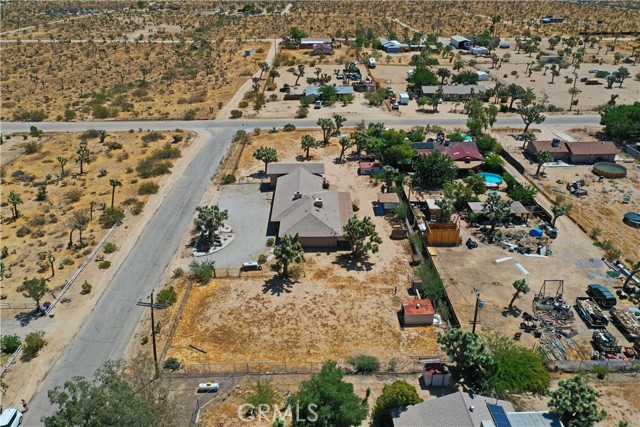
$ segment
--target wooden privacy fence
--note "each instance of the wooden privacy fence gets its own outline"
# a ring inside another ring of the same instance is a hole
[[[430,246],[440,247],[445,246],[456,246],[461,244],[460,231],[459,224],[455,223],[427,223],[427,229],[424,233],[427,244]]]

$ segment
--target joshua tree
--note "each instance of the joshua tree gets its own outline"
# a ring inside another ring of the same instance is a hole
[[[340,144],[341,150],[338,162],[341,163],[344,157],[345,153],[345,151],[353,145],[353,143],[348,137],[344,136],[338,140],[338,142],[339,146]]]
[[[61,168],[61,170],[60,178],[63,178],[65,175],[64,167],[65,165],[69,160],[69,158],[61,156],[56,157],[56,159],[59,163]]]
[[[260,70],[260,74],[259,79],[262,79],[263,73],[268,71],[270,68],[268,63],[266,62],[260,62],[258,65],[261,71]]]
[[[15,221],[19,216],[19,212],[17,206],[21,204],[23,204],[23,202],[20,196],[16,193],[12,191],[11,191],[8,196],[8,203],[12,206],[12,210],[13,218]]]
[[[551,392],[548,405],[552,412],[558,415],[564,425],[571,426],[593,426],[606,418],[606,412],[599,410],[597,403],[599,399],[600,394],[587,384],[588,379],[584,375],[579,375],[570,379],[559,381],[559,388],[555,391]]]
[[[48,252],[47,255],[47,261],[49,262],[51,270],[51,277],[54,277],[55,275],[54,263],[56,259],[54,255],[50,252]]]
[[[497,193],[490,193],[487,199],[483,204],[483,209],[487,212],[486,214],[490,221],[491,225],[490,234],[492,234],[494,230],[497,223],[507,216],[510,212],[510,207],[512,203],[512,200],[503,200],[501,196]]]
[[[523,139],[523,144],[522,149],[524,150],[528,144],[536,141],[537,139],[535,133],[528,131],[524,132],[521,136],[522,141]]]
[[[40,305],[40,301],[44,296],[48,290],[46,283],[44,278],[33,278],[31,279],[24,279],[22,287],[26,297],[33,299],[37,305],[37,310],[40,311],[41,309]]]
[[[289,265],[292,263],[299,263],[304,261],[304,249],[299,240],[298,234],[294,235],[296,236],[286,235],[281,238],[280,242],[274,249],[274,255],[276,260],[275,267],[281,276],[285,277],[289,277]]]
[[[115,195],[115,191],[116,187],[118,187],[122,186],[122,181],[119,179],[111,179],[110,178],[109,183],[112,188],[111,208],[112,210],[114,207]]]
[[[84,211],[78,211],[73,213],[72,220],[72,229],[70,235],[70,242],[69,244],[71,247],[72,243],[71,237],[74,229],[77,229],[79,233],[79,241],[81,246],[83,244],[82,233],[88,227],[89,219]]]
[[[84,174],[83,167],[84,163],[90,164],[92,160],[92,154],[88,147],[86,142],[80,143],[80,145],[76,153],[77,155],[77,160],[79,164],[80,168],[80,174]]]
[[[196,208],[198,215],[195,221],[195,225],[198,230],[200,230],[203,243],[208,246],[215,242],[215,236],[217,231],[229,217],[227,210],[222,210],[216,205],[214,206],[203,206]]]
[[[538,167],[535,174],[536,176],[539,175],[540,170],[542,166],[544,163],[548,163],[553,161],[553,155],[547,150],[542,150],[537,153],[537,157]]]
[[[280,73],[277,70],[273,69],[269,72],[269,77],[271,81],[271,83],[275,83],[275,79],[278,77],[280,77]]]
[[[105,140],[108,135],[107,131],[105,130],[100,130],[99,133],[99,141],[101,144],[105,142]]]
[[[439,78],[440,76],[441,80],[441,85],[444,85],[447,79],[451,76],[451,72],[449,69],[445,68],[439,68],[436,73]]]
[[[335,126],[333,121],[331,119],[325,118],[321,118],[317,120],[317,125],[321,127],[323,134],[323,144],[327,144],[332,134],[335,130]]]
[[[553,218],[552,222],[552,226],[555,226],[557,219],[562,216],[570,214],[573,207],[572,203],[564,203],[564,197],[559,195],[556,199],[556,204],[552,208]]]
[[[527,105],[519,104],[518,112],[520,115],[525,125],[523,133],[527,133],[530,125],[534,123],[539,124],[545,121],[546,117],[542,112],[544,111],[543,105],[532,103],[534,104]]]
[[[520,279],[513,282],[512,284],[513,288],[514,286],[515,292],[508,306],[509,310],[511,310],[515,301],[521,293],[526,294],[530,292],[530,289],[525,279]]]
[[[98,203],[92,200],[89,202],[90,206],[90,221],[92,221],[92,218],[94,207]]]
[[[622,88],[623,83],[626,78],[630,76],[630,74],[629,70],[625,67],[620,67],[618,70],[619,75],[618,78],[619,84],[619,88]]]
[[[268,164],[274,162],[278,161],[277,153],[276,149],[264,146],[261,146],[253,153],[253,157],[260,161],[264,162],[264,171],[266,175],[266,173]]]
[[[352,250],[352,255],[355,257],[365,257],[370,250],[373,253],[377,253],[382,240],[375,229],[375,224],[372,222],[370,217],[364,217],[361,221],[355,216],[353,216],[344,227],[344,234],[351,246]]]
[[[309,157],[309,153],[311,148],[317,148],[319,144],[317,140],[312,136],[307,134],[308,135],[303,135],[301,139],[301,145],[303,150],[305,150],[307,160]]]
[[[342,126],[347,119],[343,116],[333,113],[332,117],[334,121],[335,133],[339,134]]]
[[[294,86],[298,86],[298,82],[301,77],[304,77],[305,73],[305,67],[303,64],[299,64],[301,65],[298,65],[297,72],[295,70],[292,72],[295,77],[296,75],[296,80],[294,84]]]

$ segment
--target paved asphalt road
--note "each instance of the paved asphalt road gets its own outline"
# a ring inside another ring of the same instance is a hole
[[[29,131],[30,126],[35,126],[45,131],[68,131],[73,132],[82,131],[93,128],[111,131],[126,131],[130,129],[139,129],[172,130],[177,128],[191,130],[214,129],[240,129],[244,123],[246,130],[257,128],[268,129],[275,127],[281,128],[288,123],[292,123],[299,127],[316,127],[316,120],[308,119],[246,119],[240,120],[186,121],[110,121],[88,122],[44,122],[38,123],[0,122],[0,130],[4,133]],[[397,127],[425,125],[429,123],[445,126],[465,126],[467,118],[463,114],[458,118],[444,118],[432,117],[418,118],[386,117],[371,121],[381,121],[388,125]],[[574,126],[599,125],[600,115],[558,115],[556,116],[548,116],[542,126]],[[499,117],[495,126],[523,127],[522,119],[518,116]],[[346,126],[355,125],[354,120],[348,120]]]
[[[247,129],[281,127],[292,121],[299,127],[315,127],[315,120],[254,119],[250,120],[202,121],[152,121],[134,122],[130,121],[17,123],[13,122],[0,122],[0,131],[7,133],[28,130],[32,124],[45,131],[81,131],[92,128],[120,131],[138,128],[164,130],[180,128],[209,133],[208,141],[194,158],[185,174],[181,176],[149,223],[145,228],[131,252],[100,299],[91,315],[49,372],[40,391],[31,402],[30,409],[25,418],[25,426],[38,426],[40,418],[51,413],[52,409],[48,402],[47,391],[74,376],[92,377],[95,370],[106,361],[121,358],[129,341],[145,311],[134,304],[145,298],[156,285],[176,251],[187,228],[193,213],[200,201],[222,157],[234,131],[244,124]],[[576,116],[548,116],[545,125],[593,125],[599,123],[599,116],[588,115]],[[427,119],[411,119],[388,117],[381,120],[391,126],[413,126],[426,124]],[[444,118],[432,121],[445,126],[466,124],[466,117],[459,118]],[[520,117],[499,118],[496,124],[500,126],[523,126]]]
[[[95,370],[106,361],[120,359],[137,325],[145,313],[144,309],[135,305],[138,300],[145,300],[155,286],[177,250],[191,220],[194,211],[200,202],[213,174],[224,154],[232,135],[230,130],[216,129],[208,132],[208,140],[194,157],[186,171],[177,181],[140,236],[132,250],[105,291],[91,315],[48,373],[40,391],[30,403],[30,410],[25,415],[24,426],[37,426],[42,416],[48,415],[53,411],[48,402],[46,391],[75,376],[92,377]]]

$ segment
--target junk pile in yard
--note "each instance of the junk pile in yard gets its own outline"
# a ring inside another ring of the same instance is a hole
[[[585,187],[585,183],[584,179],[570,183],[566,184],[566,189],[573,195],[577,197],[584,197],[588,195],[588,194],[587,190],[582,187]]]
[[[510,252],[514,252],[522,254],[533,254],[547,256],[553,255],[549,247],[553,240],[540,229],[507,229],[505,230],[496,230],[493,235],[493,243],[503,247]],[[482,227],[472,232],[473,236],[478,240],[482,242],[488,242],[490,240],[486,234],[488,228]]]

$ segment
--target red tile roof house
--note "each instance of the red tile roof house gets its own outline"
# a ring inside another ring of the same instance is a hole
[[[437,142],[415,143],[411,145],[417,151],[417,155],[427,155],[434,150],[438,150],[452,158],[455,162],[459,169],[472,169],[481,165],[484,159],[479,151],[475,142],[471,141],[463,142],[445,141],[439,143]]]

